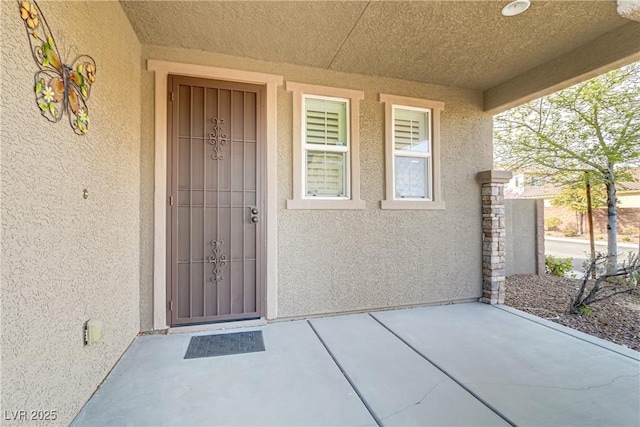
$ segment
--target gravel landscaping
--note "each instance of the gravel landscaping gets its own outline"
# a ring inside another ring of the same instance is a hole
[[[506,278],[506,297],[505,304],[526,312],[603,339],[640,351],[640,295],[619,295],[607,300],[592,305],[593,311],[587,315],[574,315],[569,313],[570,298],[578,288],[580,284],[579,280],[548,275],[543,276],[527,275],[515,275]]]

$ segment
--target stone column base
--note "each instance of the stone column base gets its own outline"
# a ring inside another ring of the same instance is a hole
[[[511,178],[511,172],[493,170],[478,173],[477,178],[481,185],[482,205],[482,230],[483,234],[482,255],[483,289],[483,295],[480,301],[490,304],[503,304],[505,296],[505,263],[506,259],[505,244],[506,237],[505,222],[504,186]]]

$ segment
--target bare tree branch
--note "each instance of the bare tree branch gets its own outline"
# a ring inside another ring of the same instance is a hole
[[[638,255],[630,253],[628,259],[609,273],[605,273],[612,256],[598,253],[588,264],[578,290],[572,299],[571,303],[570,312],[575,314],[579,314],[581,309],[598,302],[612,298],[617,295],[638,292],[639,280],[635,275],[640,275],[640,263]],[[619,280],[619,283],[602,285],[611,281],[613,279]],[[595,280],[590,280],[591,276],[595,276]],[[587,291],[590,283],[592,287]],[[585,291],[587,294],[585,298]]]

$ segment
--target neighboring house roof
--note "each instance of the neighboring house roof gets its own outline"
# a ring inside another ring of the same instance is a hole
[[[557,186],[553,184],[548,184],[541,186],[526,186],[520,190],[512,188],[505,188],[505,198],[508,199],[535,198],[550,198],[558,194],[562,190],[562,186]]]
[[[640,191],[640,168],[631,172],[632,176],[634,177],[635,181],[629,182],[624,182],[620,183],[620,187],[619,190],[624,191]]]
[[[546,199],[552,198],[562,191],[563,186],[550,183],[539,186],[526,186],[518,188],[511,187],[509,186],[505,188],[505,199],[521,199],[525,198]],[[620,182],[617,186],[617,192],[620,194],[633,194],[640,193],[640,169],[637,169],[630,172],[636,181],[630,181]]]

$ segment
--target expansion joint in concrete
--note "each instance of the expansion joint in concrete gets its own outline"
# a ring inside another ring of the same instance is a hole
[[[485,406],[492,411],[510,425],[515,426],[516,424],[499,411],[499,410],[475,393],[468,387],[443,368],[428,357],[391,329],[371,313],[368,313],[374,320],[404,344],[441,372],[455,383],[461,387],[474,397]]]
[[[364,397],[346,371],[341,365],[333,353],[309,320],[306,321],[306,322],[312,330],[318,339],[332,359],[343,375],[346,380],[354,391],[365,407],[378,426],[382,427],[383,425],[381,421]]]

